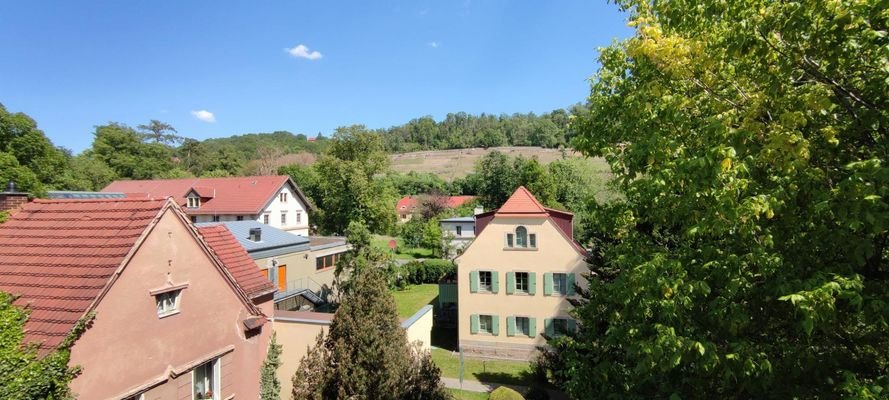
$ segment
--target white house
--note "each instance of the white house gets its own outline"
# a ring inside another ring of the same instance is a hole
[[[312,209],[307,199],[295,183],[287,176],[253,176],[245,177],[165,179],[151,180],[121,180],[113,182],[101,191],[123,193],[129,198],[152,198],[157,199],[172,198],[181,206],[194,223],[237,221],[253,220],[297,235],[308,236],[310,225],[308,212]]]

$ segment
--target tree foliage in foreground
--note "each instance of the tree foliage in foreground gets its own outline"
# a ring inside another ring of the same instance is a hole
[[[38,354],[37,345],[23,343],[24,335],[23,329],[28,317],[28,312],[14,305],[14,297],[0,291],[0,398],[9,400],[72,399],[73,395],[68,388],[69,382],[79,374],[79,368],[69,368],[70,347],[86,328],[86,322],[79,322],[59,348],[44,355]]]
[[[576,147],[589,155],[606,157],[614,172],[623,200],[595,209],[598,239],[592,262],[594,273],[585,303],[575,311],[585,327],[579,337],[560,342],[565,389],[576,398],[664,398],[675,394],[687,398],[801,398],[832,397],[885,398],[889,393],[889,256],[887,230],[889,223],[889,83],[889,15],[885,1],[803,1],[657,2],[622,0],[617,3],[630,12],[635,36],[600,51],[601,68],[593,82],[588,114],[576,120]]]
[[[300,366],[293,378],[293,399],[345,399],[350,398],[373,399],[446,399],[450,397],[440,383],[440,371],[434,364],[429,353],[418,346],[408,344],[405,331],[400,327],[394,300],[386,284],[386,276],[381,268],[365,268],[353,274],[354,283],[337,310],[326,337],[319,335],[315,345],[301,361]]]

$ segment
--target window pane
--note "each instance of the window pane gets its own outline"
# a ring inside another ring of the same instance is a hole
[[[517,272],[515,275],[515,287],[516,291],[523,292],[528,292],[528,272]]]
[[[480,289],[487,291],[492,291],[492,282],[491,271],[480,271],[479,273]]]
[[[516,247],[520,247],[522,248],[527,247],[527,230],[524,226],[519,226],[516,230]]]
[[[535,248],[537,247],[536,240],[536,234],[530,234],[529,237],[529,244],[531,248]]]
[[[513,234],[509,233],[511,234],[507,234],[507,247],[510,248],[514,247],[514,239]]]
[[[554,290],[556,293],[564,295],[567,294],[567,281],[565,273],[553,273],[553,282]]]

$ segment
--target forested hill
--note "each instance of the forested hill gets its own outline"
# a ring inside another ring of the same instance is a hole
[[[188,138],[188,132],[179,132],[167,123],[153,120],[146,124],[134,127],[112,122],[95,128],[92,145],[79,155],[54,145],[38,127],[38,123],[24,113],[7,111],[0,103],[0,182],[16,181],[21,189],[41,196],[46,190],[98,190],[114,179],[138,179],[241,175],[274,173],[282,165],[296,164],[309,165],[327,148],[334,132],[324,136],[317,134],[310,138],[305,135],[281,131],[270,133],[253,133],[200,141]],[[559,109],[545,114],[473,115],[462,112],[449,114],[439,122],[430,117],[421,117],[400,125],[372,131],[381,135],[385,151],[391,153],[431,150],[508,146],[538,146],[548,148],[566,147],[570,139],[568,127],[569,111]]]

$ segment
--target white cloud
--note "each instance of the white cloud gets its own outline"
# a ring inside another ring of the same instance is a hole
[[[215,115],[213,113],[206,110],[199,110],[197,111],[192,111],[191,114],[196,118],[201,121],[208,123],[215,123],[216,121]]]
[[[429,46],[433,48],[437,48],[439,47],[439,43],[436,41],[432,41],[428,43],[428,47]]]
[[[300,44],[292,48],[285,48],[284,50],[294,57],[299,58],[303,58],[314,61],[322,58],[322,54],[320,52],[311,50],[306,46],[302,44]]]

